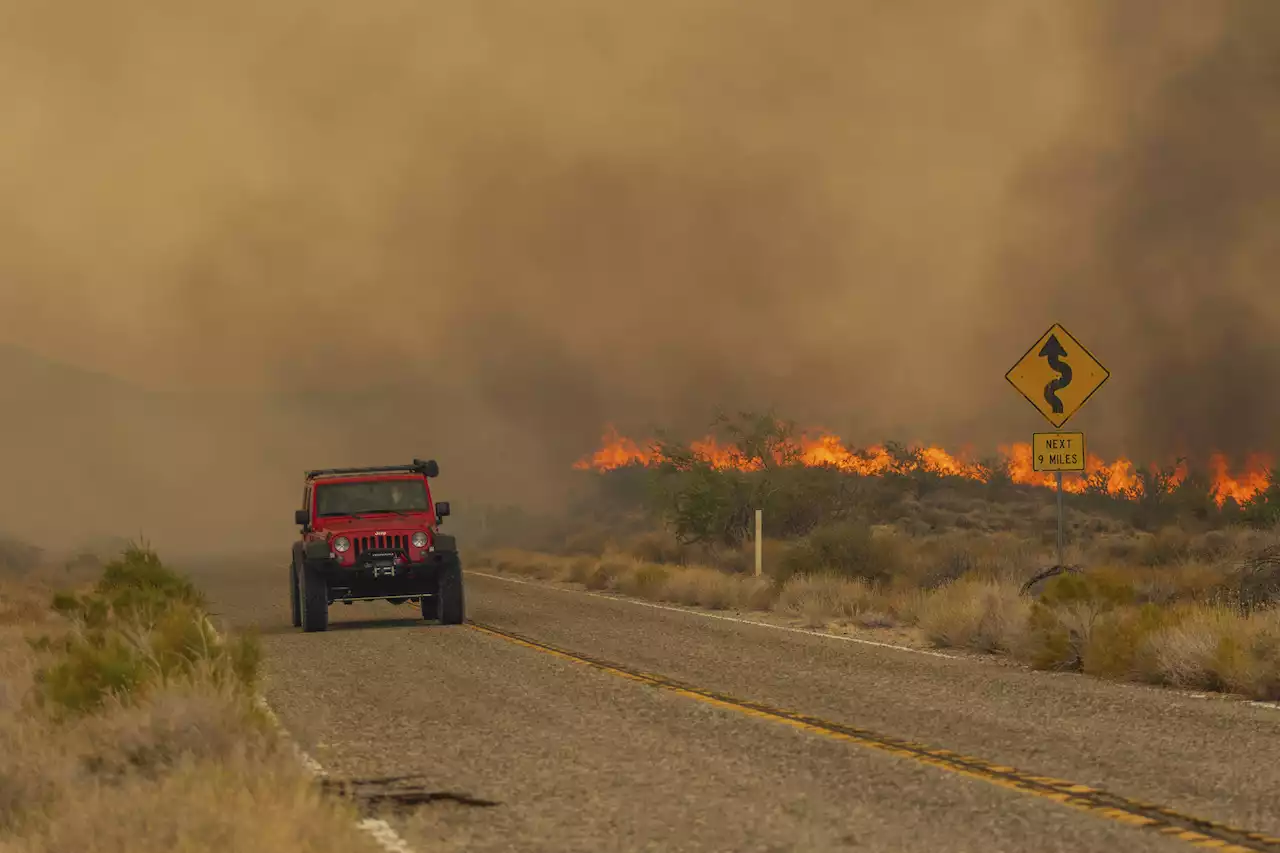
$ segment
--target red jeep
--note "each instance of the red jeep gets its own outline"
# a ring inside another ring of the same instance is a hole
[[[437,461],[415,459],[410,465],[383,467],[315,470],[307,472],[302,508],[295,512],[295,523],[301,526],[301,538],[294,543],[290,575],[292,623],[307,632],[324,631],[328,626],[328,607],[334,603],[384,599],[396,604],[418,599],[423,617],[454,625],[464,622],[464,596],[461,564],[454,537],[437,531],[441,520],[450,513],[447,501],[433,504],[428,479],[439,475]]]

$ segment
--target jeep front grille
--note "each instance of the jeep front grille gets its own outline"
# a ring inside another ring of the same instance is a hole
[[[353,538],[353,545],[356,556],[363,552],[370,550],[407,550],[409,543],[409,535],[385,535],[381,536],[369,536]]]

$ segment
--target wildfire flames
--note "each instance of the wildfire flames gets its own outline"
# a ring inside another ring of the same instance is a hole
[[[904,469],[903,461],[880,444],[857,450],[846,445],[835,435],[821,433],[800,436],[794,443],[799,463],[810,466],[830,466],[853,473],[873,476]],[[1208,473],[1216,502],[1221,506],[1228,497],[1242,503],[1268,487],[1273,458],[1263,453],[1251,454],[1240,471],[1232,471],[1225,455],[1216,452],[1209,457]],[[1130,495],[1142,487],[1137,464],[1123,457],[1109,462],[1091,453],[1087,454],[1085,475],[1069,473],[1064,476],[1063,490],[1081,494],[1090,488],[1120,496]],[[655,465],[659,458],[652,441],[640,442],[621,435],[612,425],[606,429],[600,449],[574,464],[574,469],[604,471],[631,465]],[[912,446],[917,461],[907,462],[905,469],[920,468],[941,474],[985,480],[990,473],[967,453],[954,453],[937,446]],[[1016,443],[999,447],[999,454],[1013,483],[1046,487],[1056,486],[1055,474],[1033,470],[1032,448],[1029,443]],[[760,466],[759,460],[745,458],[738,449],[709,437],[690,443],[689,448],[697,456],[717,468],[751,470]],[[1183,481],[1188,473],[1185,464],[1180,464],[1167,482],[1171,489]]]

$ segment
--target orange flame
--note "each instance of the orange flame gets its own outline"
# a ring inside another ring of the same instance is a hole
[[[657,455],[649,446],[643,448],[634,441],[619,434],[614,425],[608,425],[603,436],[601,447],[588,458],[581,459],[572,466],[576,469],[604,471],[635,464],[650,465],[656,460]]]
[[[794,444],[799,463],[808,466],[827,466],[866,476],[879,476],[896,471],[920,469],[943,475],[985,480],[990,473],[964,453],[953,453],[937,446],[910,446],[911,459],[900,459],[880,444],[856,450],[844,444],[839,437],[828,433],[801,436]],[[1267,488],[1274,458],[1262,453],[1250,454],[1241,470],[1233,472],[1224,454],[1213,453],[1208,460],[1214,500],[1221,506],[1228,497],[1242,503]],[[1092,490],[1118,496],[1135,495],[1141,488],[1140,468],[1130,459],[1119,458],[1109,462],[1091,452],[1086,459],[1084,476],[1067,474],[1063,481],[1063,490],[1077,494]],[[623,436],[611,425],[606,428],[600,449],[572,465],[576,470],[605,471],[631,465],[652,466],[659,460],[653,442],[640,443]],[[1055,474],[1033,471],[1032,445],[1021,442],[999,447],[999,454],[1013,483],[1051,488],[1056,485]],[[755,470],[762,466],[759,459],[749,459],[737,448],[708,437],[689,443],[694,455],[719,469]],[[1189,475],[1184,462],[1173,470],[1165,485],[1172,490]]]

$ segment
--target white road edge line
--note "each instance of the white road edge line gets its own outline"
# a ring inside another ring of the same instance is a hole
[[[306,753],[288,731],[262,695],[257,695],[256,704],[280,734],[290,745],[304,768],[311,774],[320,779],[328,779],[328,772],[316,760]],[[414,853],[413,848],[383,819],[362,819],[355,826],[370,835],[377,844],[388,853]]]
[[[809,636],[901,651],[916,654],[952,660],[963,660],[960,656],[939,652],[813,630],[772,624],[754,620],[709,613],[692,609],[648,602],[619,596],[606,595],[594,592],[574,589],[483,572],[468,569],[466,573],[516,584],[529,585],[567,593],[583,595],[655,609],[680,613],[710,619],[748,625]]]

